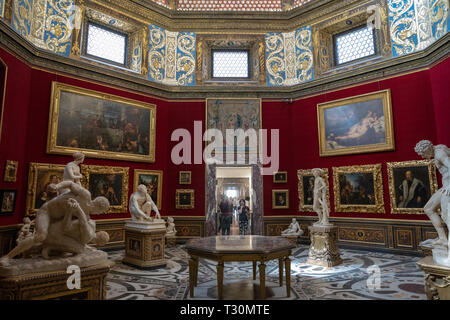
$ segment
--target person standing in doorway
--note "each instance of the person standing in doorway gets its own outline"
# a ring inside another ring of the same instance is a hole
[[[222,234],[223,235],[230,235],[230,227],[232,220],[232,204],[230,204],[231,201],[226,197],[225,196],[219,205],[219,207],[221,212],[220,219]]]
[[[250,211],[248,206],[246,206],[245,200],[242,198],[239,202],[238,212],[239,216],[239,234],[242,235],[247,235],[248,233],[248,223]]]

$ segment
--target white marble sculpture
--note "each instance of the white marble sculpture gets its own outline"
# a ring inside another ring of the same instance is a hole
[[[175,236],[177,232],[175,228],[174,220],[173,217],[168,217],[167,219],[167,223],[166,236],[171,237]]]
[[[69,190],[48,201],[38,210],[35,221],[35,230],[34,234],[21,240],[16,247],[5,256],[0,259],[0,274],[14,274],[26,272],[49,271],[57,269],[70,264],[76,264],[81,267],[107,261],[107,253],[93,248],[87,245],[92,242],[99,245],[105,244],[110,238],[105,231],[96,232],[95,221],[90,219],[90,214],[101,214],[109,210],[109,201],[104,197],[98,197],[92,200],[90,192],[77,183],[70,181],[63,181],[55,187],[59,190]],[[37,247],[42,249],[40,255],[32,258],[12,259]]]
[[[145,222],[145,221],[150,222],[154,220],[151,218],[151,214],[152,208],[156,212],[155,219],[160,221],[161,217],[159,211],[157,207],[153,201],[150,195],[148,194],[146,186],[142,184],[138,186],[137,191],[133,193],[130,197],[130,203],[129,207],[130,213],[132,220],[136,221]]]
[[[63,181],[70,181],[75,183],[81,186],[81,180],[83,177],[80,171],[80,169],[79,165],[84,162],[85,157],[84,153],[80,152],[74,152],[73,157],[74,161],[70,162],[65,166],[63,176]],[[58,191],[61,193],[67,192],[70,190],[68,189],[62,189]]]
[[[23,241],[23,240],[32,236],[33,236],[32,225],[33,224],[30,219],[31,218],[25,217],[23,220],[23,225],[19,231],[17,236],[16,243],[17,244],[18,244]]]
[[[324,172],[321,168],[311,169],[315,179],[314,182],[314,191],[313,206],[313,210],[318,214],[319,218],[318,222],[314,223],[314,225],[330,226],[329,219],[329,209],[327,201],[327,185],[323,177]]]
[[[293,218],[291,223],[288,228],[281,233],[282,236],[301,236],[303,233],[303,231],[295,218]]]
[[[444,225],[450,226],[450,149],[444,145],[433,145],[429,140],[422,140],[416,144],[415,151],[421,156],[426,159],[434,159],[436,167],[440,172],[442,176],[442,188],[432,195],[431,197],[424,207],[425,212],[431,221],[438,234],[438,238],[433,240],[432,244],[433,250],[433,260],[439,264],[450,267],[450,242],[445,230]],[[439,214],[439,209],[441,210],[441,214]]]

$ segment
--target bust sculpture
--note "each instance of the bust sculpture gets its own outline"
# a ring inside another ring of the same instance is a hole
[[[101,214],[109,210],[109,201],[104,197],[98,197],[93,200],[91,198],[91,193],[77,183],[70,181],[64,181],[55,186],[51,186],[59,190],[68,190],[45,203],[37,212],[35,221],[35,230],[33,234],[20,240],[17,246],[5,256],[0,259],[0,266],[7,266],[14,262],[13,258],[19,255],[37,247],[41,247],[42,249],[40,258],[48,259],[52,256],[61,257],[69,253],[76,255],[82,254],[88,251],[100,251],[89,247],[87,244],[93,241],[98,244],[105,244],[109,239],[107,232],[96,232],[95,221],[90,219],[90,214]]]
[[[166,236],[170,236],[168,237],[175,236],[177,232],[178,231],[176,231],[173,217],[168,217],[167,219],[167,223]]]
[[[303,233],[303,231],[295,218],[293,218],[291,223],[288,228],[281,233],[282,236],[301,236]]]
[[[147,191],[147,187],[142,184],[137,187],[137,191],[133,193],[130,197],[130,203],[129,207],[131,218],[135,221],[148,222],[152,221],[151,215],[151,211],[154,210],[156,214],[154,219],[161,219],[159,211],[157,207],[150,196]]]
[[[422,140],[417,143],[414,150],[421,156],[426,159],[434,159],[435,164],[442,176],[442,188],[432,195],[428,202],[424,205],[424,211],[430,219],[438,234],[438,238],[433,240],[430,245],[433,247],[433,259],[438,263],[450,267],[450,258],[449,253],[450,244],[444,226],[450,227],[450,149],[444,145],[433,145],[429,140]],[[441,214],[439,214],[439,209],[441,210]]]
[[[314,181],[313,204],[313,210],[318,214],[319,218],[318,222],[314,223],[314,225],[329,225],[329,208],[327,202],[327,185],[323,177],[324,172],[321,168],[316,168],[311,171],[315,179]]]

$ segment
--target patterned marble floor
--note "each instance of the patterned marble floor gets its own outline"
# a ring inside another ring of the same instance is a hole
[[[415,263],[421,258],[402,255],[357,250],[341,249],[341,255],[344,261],[342,265],[330,269],[305,264],[309,250],[305,245],[293,250],[291,269],[291,299],[314,300],[344,299],[349,300],[426,300],[424,289],[424,274]],[[141,270],[130,267],[121,263],[124,254],[124,250],[108,252],[115,264],[107,277],[107,299],[162,300],[176,300],[189,299],[188,256],[182,245],[166,249],[167,267],[159,270]],[[259,287],[258,275],[256,281],[252,281],[252,263],[231,262],[225,264],[224,299],[250,300],[258,297]],[[214,261],[200,260],[198,282],[193,299],[216,299],[217,292],[216,281],[216,265]],[[270,261],[266,268],[266,295],[268,299],[287,299],[285,286],[280,287],[278,283],[278,261]],[[379,272],[380,278],[378,287],[375,275]]]

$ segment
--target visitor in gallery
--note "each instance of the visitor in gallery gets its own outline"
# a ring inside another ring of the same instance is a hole
[[[247,207],[245,201],[246,200],[242,199],[239,202],[238,212],[239,214],[239,234],[242,235],[247,235],[248,233],[248,223],[249,215],[250,211],[248,205]]]
[[[231,200],[226,197],[224,197],[219,205],[220,211],[221,211],[220,220],[220,228],[222,231],[222,235],[230,235],[230,226],[232,222],[232,204]]]

